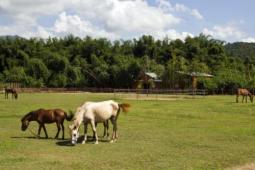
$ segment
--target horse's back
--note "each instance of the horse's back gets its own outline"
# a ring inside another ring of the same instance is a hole
[[[118,103],[113,101],[114,100],[107,100],[109,101],[96,102],[90,103],[88,106],[87,104],[85,116],[86,117],[90,119],[95,119],[96,122],[102,122],[108,119],[112,116],[116,116],[118,109]]]
[[[248,95],[250,93],[247,89],[243,88],[238,88],[237,91],[237,95]]]
[[[39,119],[44,122],[47,123],[51,123],[57,121],[55,120],[64,119],[65,117],[65,112],[61,109],[38,109],[36,112],[38,116],[38,120]]]

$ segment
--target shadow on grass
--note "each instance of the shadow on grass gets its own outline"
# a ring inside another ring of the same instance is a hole
[[[66,146],[70,147],[71,146],[76,146],[72,144],[71,145],[71,141],[70,139],[68,140],[64,140],[56,142],[56,145],[61,146]],[[86,144],[94,144],[95,142],[95,138],[94,140],[93,136],[88,136],[87,139]],[[80,136],[77,141],[77,144],[81,144],[84,138],[84,136]],[[107,143],[110,141],[107,139],[99,139],[98,141],[100,142]]]
[[[244,101],[245,102],[240,101],[242,102],[238,101],[240,102],[233,101],[229,102],[231,101],[227,102],[225,102],[227,106],[228,105],[236,105],[234,104],[239,105],[237,104],[242,105],[240,104],[246,105],[248,105],[251,104],[249,105],[254,104],[249,101],[247,103]]]
[[[31,136],[14,136],[9,138],[16,139],[30,139],[45,140],[63,140],[61,139],[56,139],[51,137],[47,138],[43,137]]]

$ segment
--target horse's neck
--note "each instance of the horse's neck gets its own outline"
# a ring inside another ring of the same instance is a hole
[[[34,121],[36,119],[34,114],[36,113],[33,113],[29,114],[26,118],[26,120],[30,121]]]
[[[74,122],[76,126],[80,126],[81,122],[82,123],[84,115],[83,117],[83,114],[80,114],[75,116],[75,121]]]

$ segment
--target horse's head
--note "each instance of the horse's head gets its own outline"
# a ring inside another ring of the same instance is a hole
[[[24,131],[28,128],[31,115],[32,115],[32,112],[30,112],[24,116],[21,120],[22,125],[21,126],[21,130]]]
[[[22,124],[21,126],[21,130],[24,131],[28,128],[29,124],[29,121],[27,120],[21,120]]]
[[[250,100],[253,104],[253,97],[255,96],[251,95],[250,96]]]
[[[74,146],[76,144],[79,137],[79,127],[78,127],[74,124],[69,126],[71,138],[71,142]]]
[[[85,109],[83,106],[82,107],[78,107],[75,114],[74,122],[73,124],[69,126],[70,131],[71,139],[72,144],[76,144],[79,137],[79,128],[81,123],[82,123],[84,115]]]

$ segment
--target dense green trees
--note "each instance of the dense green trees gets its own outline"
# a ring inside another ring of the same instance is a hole
[[[254,88],[255,82],[255,44],[241,43],[226,44],[222,41],[216,40],[211,37],[201,34],[195,38],[188,37],[183,41],[178,39],[171,42],[168,38],[161,40],[156,40],[151,36],[143,36],[138,39],[130,40],[119,40],[112,42],[104,38],[96,39],[89,37],[83,39],[70,35],[63,38],[52,38],[44,39],[36,38],[26,39],[16,36],[4,36],[0,37],[0,81],[5,82],[19,82],[26,87],[102,87],[123,88],[132,88],[134,83],[140,71],[148,71],[157,73],[163,81],[161,85],[165,88],[183,88],[190,87],[189,78],[177,73],[178,71],[189,72],[203,72],[210,73],[215,76],[211,79],[206,79],[200,78],[198,83],[200,88],[230,88],[243,87]]]

